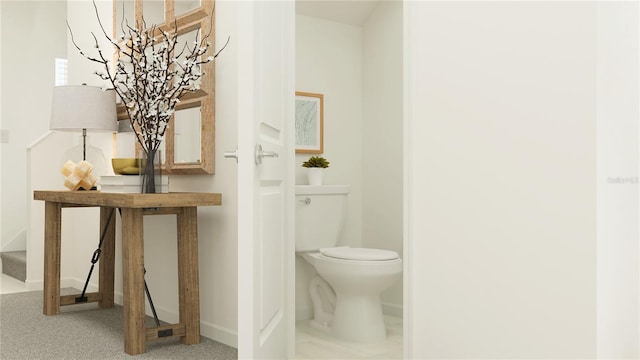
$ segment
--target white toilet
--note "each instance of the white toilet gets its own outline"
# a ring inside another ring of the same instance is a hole
[[[402,261],[395,251],[364,248],[336,247],[339,234],[346,214],[346,203],[349,185],[296,185],[296,252],[314,267],[320,276],[311,281],[310,292],[314,308],[314,317],[311,321],[312,326],[329,332],[339,339],[357,342],[383,342],[386,338],[380,294],[401,278]]]

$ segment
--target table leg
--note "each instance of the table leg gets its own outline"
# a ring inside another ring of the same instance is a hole
[[[62,208],[60,203],[46,201],[45,206],[44,248],[44,286],[43,313],[46,315],[56,315],[60,313],[60,274],[61,252],[61,212]]]
[[[101,295],[101,299],[99,302],[99,308],[112,308],[114,305],[114,288],[115,248],[116,217],[115,213],[116,209],[114,208],[100,207],[100,236],[107,225],[104,239],[102,244],[99,263],[99,291]]]
[[[136,355],[146,352],[145,324],[144,283],[143,214],[142,209],[130,208],[122,208],[122,220],[123,286],[124,330],[125,352],[130,355]]]
[[[178,259],[179,312],[180,323],[185,323],[185,336],[181,338],[181,342],[185,344],[196,344],[200,342],[199,289],[198,247],[197,230],[197,207],[184,207],[177,215]]]

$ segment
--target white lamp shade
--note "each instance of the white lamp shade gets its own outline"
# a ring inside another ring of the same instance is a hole
[[[93,130],[118,131],[116,108],[115,90],[104,91],[99,87],[83,85],[75,86],[62,86],[54,87],[50,127],[53,130],[79,130],[84,129]]]

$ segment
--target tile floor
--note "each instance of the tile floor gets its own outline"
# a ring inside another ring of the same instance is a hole
[[[397,317],[385,316],[385,321],[387,328],[387,340],[381,344],[369,344],[353,343],[339,340],[334,338],[330,335],[309,326],[307,321],[301,321],[297,323],[296,330],[296,348],[295,359],[299,360],[316,359],[348,360],[355,359],[403,359],[403,332],[402,319]]]

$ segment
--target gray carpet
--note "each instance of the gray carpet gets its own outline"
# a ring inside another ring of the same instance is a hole
[[[48,316],[42,315],[42,291],[29,292],[0,295],[0,360],[35,359],[208,359],[237,359],[236,349],[203,337],[200,344],[192,345],[182,345],[177,338],[147,343],[147,352],[136,356],[131,356],[124,353],[123,327],[123,307],[117,306],[111,309],[98,309],[96,303],[62,307],[60,315]],[[63,293],[69,294],[69,289],[64,289]],[[151,318],[148,326],[154,325]]]

